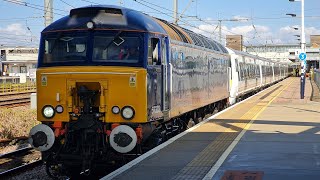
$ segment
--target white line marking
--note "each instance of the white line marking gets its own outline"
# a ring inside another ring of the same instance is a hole
[[[176,140],[190,132],[197,128],[203,124],[223,113],[247,101],[265,91],[269,89],[275,85],[273,85],[269,87],[250,97],[242,101],[231,106],[201,122],[189,129],[188,129],[182,133],[179,134],[171,138],[165,142],[158,146],[150,150],[144,154],[133,160],[121,167],[104,177],[100,179],[103,180],[109,180],[114,178],[132,167],[148,157],[167,146]]]

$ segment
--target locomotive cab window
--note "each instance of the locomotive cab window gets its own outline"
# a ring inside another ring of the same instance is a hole
[[[85,61],[87,58],[86,53],[87,55],[87,38],[85,35],[81,34],[59,34],[55,37],[49,36],[44,40],[44,56],[43,63],[53,63],[64,62],[81,61]]]
[[[148,45],[148,65],[161,65],[161,62],[159,56],[159,42],[160,42],[158,38],[151,38],[150,40],[149,38]]]
[[[106,62],[115,62],[132,63],[136,63],[139,61],[140,53],[141,50],[140,45],[141,41],[139,37],[129,36],[119,36],[115,37],[111,36],[96,35],[94,38],[93,53],[93,61]]]

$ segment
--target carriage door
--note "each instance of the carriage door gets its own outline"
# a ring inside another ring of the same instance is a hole
[[[167,51],[168,45],[167,47],[168,38],[166,37],[164,37],[161,42],[161,61],[162,79],[162,111],[167,111],[169,108],[169,93],[168,76],[168,68],[167,64],[168,56],[168,49]]]
[[[159,118],[165,116],[166,118],[166,114],[161,114],[168,109],[167,88],[167,61],[166,63],[167,57],[167,47],[165,41],[167,40],[160,38],[153,38],[153,37],[149,39],[148,46],[148,68],[147,66],[149,84],[148,91],[148,109],[150,110],[150,114],[152,118]]]

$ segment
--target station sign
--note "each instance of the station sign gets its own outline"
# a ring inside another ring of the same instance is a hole
[[[306,60],[307,56],[307,54],[303,52],[299,54],[299,59],[302,61]]]

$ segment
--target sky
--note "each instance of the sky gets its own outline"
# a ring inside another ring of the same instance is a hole
[[[248,46],[253,45],[280,44],[300,44],[295,35],[301,35],[301,2],[289,2],[289,0],[187,0],[178,0],[178,5],[179,19],[178,24],[186,28],[219,41],[219,22],[221,22],[222,43],[225,43],[225,37],[227,34],[234,35],[243,35],[244,39],[244,44]],[[0,46],[26,46],[37,47],[39,42],[40,34],[44,27],[43,8],[44,10],[44,0],[0,0]],[[173,0],[53,0],[54,21],[68,14],[71,9],[90,5],[103,4],[120,5],[146,13],[152,16],[164,19],[173,23]],[[309,35],[320,35],[320,0],[305,0],[305,23],[306,41],[309,42]],[[297,17],[286,16],[287,13],[292,13],[297,15]],[[292,28],[297,26],[299,30]]]

